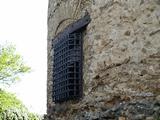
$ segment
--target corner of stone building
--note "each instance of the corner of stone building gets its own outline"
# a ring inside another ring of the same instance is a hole
[[[159,0],[86,0],[49,0],[48,17],[48,69],[47,92],[47,112],[50,120],[54,119],[59,120],[64,120],[68,119],[73,120],[112,119],[125,120],[152,120],[160,118],[160,44],[160,7]],[[53,54],[52,39],[66,27],[71,23],[84,16],[85,12],[89,12],[92,20],[88,26],[84,38],[83,50],[84,52],[83,74],[84,84],[84,97],[79,101],[71,101],[60,104],[54,104],[52,101],[52,79]]]

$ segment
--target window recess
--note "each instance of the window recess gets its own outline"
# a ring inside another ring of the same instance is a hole
[[[86,16],[71,24],[66,28],[65,27],[64,31],[57,35],[53,41],[53,47],[54,51],[53,58],[53,91],[52,98],[53,96],[53,101],[57,103],[60,102],[62,102],[70,100],[76,100],[82,97],[83,91],[83,79],[82,81],[83,75],[82,69],[83,63],[83,32],[85,31],[86,27],[89,23],[91,20],[89,15],[86,15]]]

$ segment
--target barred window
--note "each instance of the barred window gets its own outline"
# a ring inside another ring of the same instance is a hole
[[[54,53],[53,58],[54,56],[53,75],[53,101],[56,102],[61,102],[69,100],[75,100],[81,98],[83,93],[83,75],[82,71],[83,61],[83,31],[84,33],[86,27],[90,21],[90,19],[89,15],[86,15],[86,16],[80,19],[74,23],[70,25],[61,33],[53,39],[53,45]]]

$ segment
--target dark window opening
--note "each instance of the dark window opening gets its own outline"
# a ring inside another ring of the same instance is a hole
[[[61,33],[53,39],[53,47],[54,51],[53,58],[54,56],[53,64],[54,62],[53,69],[53,101],[57,103],[57,102],[61,102],[69,100],[78,99],[82,97],[83,89],[83,82],[82,78],[83,74],[82,75],[83,57],[83,31],[84,33],[86,27],[89,23],[90,22],[90,18],[89,15],[86,15],[86,16],[80,19],[74,23],[70,25]]]

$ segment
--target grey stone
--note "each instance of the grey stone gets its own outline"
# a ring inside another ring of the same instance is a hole
[[[146,117],[146,120],[154,120],[154,117]]]
[[[112,110],[108,110],[106,111],[102,113],[101,113],[100,117],[102,118],[109,119],[114,119],[115,117],[115,115],[113,111]]]
[[[144,120],[145,119],[145,115],[143,114],[139,114],[135,116],[134,119],[135,120]]]
[[[157,101],[160,101],[160,96],[159,94],[156,98]]]

